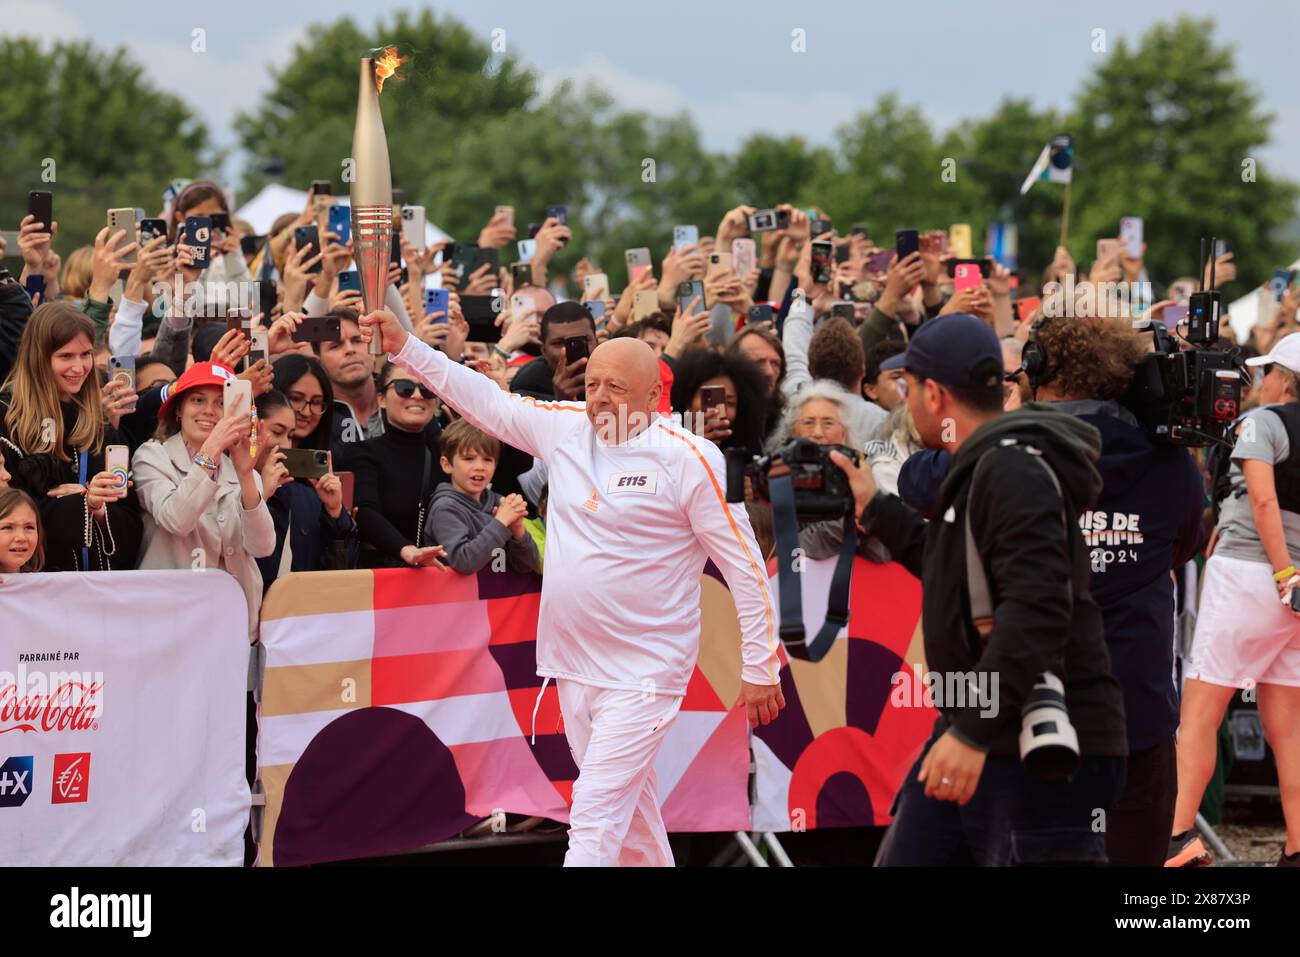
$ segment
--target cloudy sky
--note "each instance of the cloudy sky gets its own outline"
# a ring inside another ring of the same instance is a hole
[[[1260,93],[1264,108],[1276,115],[1272,144],[1259,160],[1300,181],[1300,96],[1294,42],[1300,31],[1300,4],[1243,0],[1227,5],[1206,0],[1096,0],[1066,5],[1043,0],[895,0],[689,2],[670,0],[642,4],[587,0],[460,0],[437,4],[489,40],[494,29],[504,29],[508,50],[542,75],[544,91],[566,78],[593,81],[626,106],[664,114],[688,111],[711,149],[731,149],[753,131],[798,132],[814,142],[827,142],[835,128],[886,90],[897,90],[906,102],[919,105],[938,129],[988,112],[1005,95],[1030,98],[1038,106],[1066,107],[1100,55],[1092,51],[1093,30],[1104,29],[1111,44],[1120,37],[1133,42],[1152,24],[1184,13],[1217,20],[1216,40],[1234,47],[1238,70]],[[350,15],[365,28],[414,3],[268,0],[221,0],[214,4],[75,0],[0,0],[0,35],[36,35],[48,38],[89,37],[102,46],[125,45],[159,85],[183,97],[204,117],[219,146],[235,148],[231,123],[238,110],[254,107],[271,83],[268,65],[304,35],[306,24]],[[207,52],[199,59],[190,49],[195,27],[206,30]],[[804,30],[806,53],[791,53],[792,30]],[[237,174],[244,159],[236,151],[225,172]]]

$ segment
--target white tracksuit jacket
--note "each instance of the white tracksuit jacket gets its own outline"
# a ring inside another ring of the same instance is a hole
[[[411,335],[400,353],[390,358],[419,378],[476,427],[545,461],[549,474],[546,553],[537,637],[537,674],[600,687],[682,696],[698,656],[700,632],[700,580],[707,555],[721,570],[737,607],[742,637],[742,678],[756,685],[778,684],[777,622],[761,556],[743,505],[725,502],[725,458],[714,444],[663,418],[618,447],[600,442],[581,402],[548,402],[506,393],[492,380],[455,362]]]

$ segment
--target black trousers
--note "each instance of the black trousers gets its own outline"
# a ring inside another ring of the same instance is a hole
[[[1151,748],[1129,753],[1126,782],[1119,797],[1111,807],[1106,824],[1107,855],[1111,866],[1140,867],[1162,867],[1166,859],[1173,822],[1177,789],[1176,741],[1172,737]]]

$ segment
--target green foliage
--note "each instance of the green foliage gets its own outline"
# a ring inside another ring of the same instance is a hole
[[[731,156],[708,152],[690,118],[626,111],[600,90],[563,85],[542,98],[536,73],[448,16],[399,12],[369,29],[348,18],[309,27],[305,38],[273,68],[271,90],[235,123],[240,142],[250,157],[240,195],[250,196],[267,181],[266,164],[278,160],[287,184],[304,187],[313,179],[329,177],[344,196],[343,164],[350,154],[360,56],[389,44],[411,57],[381,95],[395,184],[453,237],[473,239],[498,204],[514,205],[521,239],[549,204],[567,204],[575,239],[554,265],[565,270],[585,254],[619,286],[625,278],[622,250],[647,245],[658,259],[668,247],[673,224],[693,223],[707,236],[727,209],[738,204],[820,206],[844,229],[866,221],[879,243],[889,245],[895,228],[946,228],[956,221],[971,223],[978,248],[988,222],[1009,219],[1019,225],[1021,263],[1033,271],[1049,261],[1059,236],[1063,187],[1043,182],[1021,197],[1019,185],[1042,147],[1058,132],[1073,133],[1077,150],[1069,248],[1086,268],[1099,237],[1116,235],[1121,215],[1143,216],[1151,276],[1162,281],[1192,271],[1198,236],[1214,233],[1232,240],[1244,282],[1257,282],[1286,257],[1283,228],[1294,218],[1299,189],[1256,162],[1253,182],[1243,181],[1243,165],[1267,145],[1272,121],[1237,73],[1232,51],[1214,44],[1212,23],[1185,18],[1152,28],[1135,46],[1119,41],[1088,77],[1069,110],[1038,109],[1026,100],[1006,99],[986,115],[937,133],[919,109],[890,92],[836,130],[831,145],[814,145],[799,133],[756,133]],[[212,165],[206,132],[182,101],[151,88],[123,52],[99,53],[85,44],[61,44],[44,54],[33,40],[0,40],[5,96],[0,98],[0,215],[8,227],[22,217],[28,188],[40,188],[41,159],[57,160],[56,207],[66,251],[93,236],[110,205],[143,205],[152,212],[164,185],[175,176],[193,176]]]
[[[1242,282],[1228,292],[1236,295],[1265,278],[1286,255],[1272,235],[1293,216],[1298,193],[1295,185],[1273,176],[1263,163],[1256,163],[1254,182],[1243,181],[1243,161],[1255,159],[1268,141],[1272,117],[1259,111],[1258,97],[1237,74],[1231,50],[1212,44],[1213,22],[1182,18],[1174,23],[1154,26],[1132,50],[1121,40],[1084,85],[1072,123],[1077,158],[1071,249],[1075,256],[1090,260],[1095,237],[1116,235],[1120,215],[1143,215],[1150,275],[1168,279],[1195,272],[1199,236],[1213,234],[1231,240]]]
[[[35,40],[24,38],[0,38],[0,76],[4,77],[4,92],[0,99],[0,222],[14,230],[27,211],[27,193],[37,188],[55,193],[54,212],[60,227],[54,250],[65,256],[77,246],[90,243],[106,222],[106,210],[113,207],[143,207],[151,216],[159,212],[164,186],[177,176],[193,176],[216,165],[219,158],[209,152],[208,132],[182,100],[154,88],[123,49],[107,54],[84,42],[58,43],[45,53]]]

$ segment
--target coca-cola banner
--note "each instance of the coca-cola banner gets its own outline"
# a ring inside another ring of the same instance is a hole
[[[248,649],[246,601],[237,582],[223,571],[184,571],[11,575],[0,580],[0,845],[6,865],[241,865],[250,798],[244,770]]]

